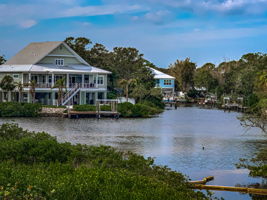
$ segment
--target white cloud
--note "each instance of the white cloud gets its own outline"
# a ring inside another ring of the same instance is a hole
[[[19,23],[19,25],[23,28],[29,28],[37,24],[38,23],[34,20],[26,20]]]
[[[84,7],[77,5],[73,5],[74,1],[73,0],[69,0],[64,4],[58,3],[64,0],[57,0],[52,2],[50,0],[44,3],[26,4],[0,4],[0,25],[19,25],[20,27],[27,28],[34,26],[39,21],[43,19],[62,18],[66,17],[87,16],[108,15],[112,15],[126,13],[130,13],[139,11],[143,11],[147,9],[138,5],[127,5],[123,4],[113,5],[89,6],[84,6]]]
[[[173,9],[178,8],[185,9],[198,13],[214,12],[224,14],[259,14],[263,13],[267,11],[267,0],[163,0],[143,0],[143,2],[145,2],[150,5],[156,5],[161,6],[163,5]]]
[[[146,20],[153,22],[157,24],[161,24],[162,23],[168,19],[169,19],[169,18],[171,14],[169,11],[165,10],[159,10],[161,11],[151,12],[148,13],[144,16]]]
[[[84,16],[89,16],[106,15],[113,14],[128,13],[130,12],[143,10],[144,9],[140,6],[136,5],[110,5],[106,6],[92,6],[80,7],[80,6],[67,9],[55,15],[58,17],[65,17]]]

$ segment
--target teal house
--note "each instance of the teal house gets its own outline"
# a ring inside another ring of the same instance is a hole
[[[173,96],[175,91],[175,78],[171,76],[153,68],[150,68],[152,72],[154,75],[155,83],[155,87],[157,88],[161,88],[162,92],[164,96]]]
[[[11,76],[16,83],[20,83],[24,86],[20,92],[17,87],[11,92],[4,91],[0,88],[0,102],[14,101],[29,102],[38,102],[45,105],[57,105],[59,101],[61,105],[86,104],[95,104],[98,99],[106,99],[107,93],[107,77],[111,72],[91,66],[64,42],[40,42],[36,43],[32,43],[27,46],[10,59],[4,64],[0,66],[0,82],[6,75]],[[59,88],[55,87],[58,80],[64,80],[64,93],[60,100]],[[29,84],[35,82],[34,87]],[[36,95],[32,95],[34,89]]]

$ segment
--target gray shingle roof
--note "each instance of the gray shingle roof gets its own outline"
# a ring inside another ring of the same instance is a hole
[[[5,65],[20,65],[35,64],[52,51],[61,44],[64,43],[60,41],[58,42],[45,42],[31,43],[6,62]]]

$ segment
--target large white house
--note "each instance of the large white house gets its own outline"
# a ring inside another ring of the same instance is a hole
[[[91,66],[75,52],[64,42],[41,42],[39,43],[31,43],[4,64],[0,66],[0,82],[6,74],[14,78],[14,82],[20,82],[24,84],[23,93],[21,98],[23,102],[32,102],[31,87],[26,85],[33,80],[36,84],[35,89],[35,98],[37,102],[48,105],[56,105],[58,97],[58,88],[53,88],[58,79],[65,79],[65,85],[64,94],[61,103],[62,105],[71,104],[95,104],[97,99],[105,99],[107,92],[107,75],[112,72],[107,71]],[[0,102],[7,101],[19,101],[19,92],[17,87],[10,95],[5,91],[0,90]]]

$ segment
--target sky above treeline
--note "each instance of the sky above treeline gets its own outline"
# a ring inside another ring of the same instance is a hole
[[[52,41],[61,41],[69,36],[90,38],[95,43],[100,43],[104,45],[111,51],[114,46],[134,47],[144,54],[144,57],[159,67],[167,67],[176,60],[188,57],[199,66],[207,62],[218,63],[240,58],[243,54],[251,52],[261,52],[266,53],[267,43],[267,0],[0,0],[0,53],[9,58],[31,42]]]

